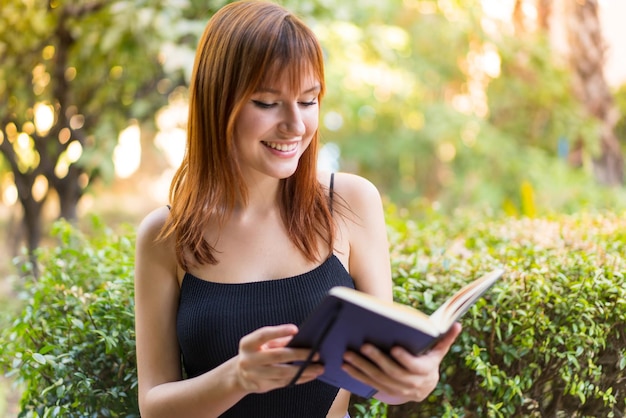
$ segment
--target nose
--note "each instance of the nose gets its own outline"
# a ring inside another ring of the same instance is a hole
[[[297,103],[289,106],[285,106],[285,110],[281,121],[279,125],[279,130],[286,135],[291,136],[301,136],[305,134],[306,128],[303,117],[302,112]]]

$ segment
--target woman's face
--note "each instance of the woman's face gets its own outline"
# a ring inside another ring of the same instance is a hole
[[[320,82],[312,74],[301,78],[299,85],[294,92],[290,85],[289,77],[271,77],[274,81],[264,81],[244,105],[236,121],[234,142],[243,176],[250,180],[260,175],[281,179],[291,176],[296,170],[300,158],[311,142],[312,138],[318,127]]]

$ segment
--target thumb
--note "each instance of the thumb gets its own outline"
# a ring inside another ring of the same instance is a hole
[[[460,323],[456,322],[432,349],[430,352],[431,354],[435,354],[443,358],[447,353],[454,342],[461,332],[462,328]]]

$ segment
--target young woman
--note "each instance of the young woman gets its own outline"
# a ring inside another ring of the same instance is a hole
[[[345,417],[350,394],[315,379],[324,371],[322,365],[311,364],[293,386],[286,387],[298,370],[289,362],[306,360],[308,350],[285,347],[299,325],[333,285],[350,286],[385,299],[391,299],[391,272],[385,224],[380,195],[371,183],[356,175],[320,173],[316,170],[319,106],[325,89],[322,50],[311,30],[287,10],[270,2],[234,2],[220,9],[209,22],[198,47],[191,86],[187,154],[173,181],[170,193],[171,206],[156,209],[145,218],[138,230],[136,256],[136,333],[140,407],[142,417]],[[358,353],[345,354],[347,372],[379,390],[376,397],[389,404],[423,400],[437,385],[439,363],[460,331],[458,324],[431,352],[416,358],[397,346],[389,358],[368,344]]]

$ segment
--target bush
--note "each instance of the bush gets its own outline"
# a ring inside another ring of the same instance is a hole
[[[408,221],[406,217],[390,216],[393,252],[395,295],[397,300],[430,312],[471,278],[498,266],[505,266],[508,274],[463,318],[464,331],[444,360],[441,369],[441,381],[434,393],[423,403],[390,406],[383,416],[394,417],[622,417],[626,411],[626,228],[626,218],[615,215],[581,215],[547,219],[521,219],[487,220],[483,217],[429,218],[421,221]],[[368,402],[358,408],[367,411]],[[371,402],[373,408],[380,408],[377,402]]]
[[[360,400],[351,407],[352,416],[361,417],[622,417],[626,408],[626,217],[612,214],[584,214],[537,219],[499,218],[461,214],[449,218],[430,213],[420,220],[390,211],[388,218],[396,299],[430,313],[449,295],[473,277],[498,266],[505,266],[507,274],[463,319],[464,331],[442,363],[440,384],[426,402],[394,406]],[[87,237],[66,223],[57,223],[53,232],[61,245],[37,253],[41,277],[28,280],[23,292],[25,304],[21,314],[2,335],[4,343],[0,349],[0,364],[24,386],[21,416],[138,416],[133,316],[133,233],[116,236],[96,221],[95,231]]]
[[[53,229],[53,235],[60,241],[57,247],[39,250],[36,254],[41,275],[35,279],[33,266],[26,266],[25,284],[22,294],[25,303],[21,314],[2,335],[4,343],[0,350],[0,363],[16,380],[23,392],[20,404],[22,417],[105,417],[138,416],[134,334],[133,279],[134,254],[131,235],[117,237],[95,218],[92,237],[88,238],[66,222],[58,222]]]

